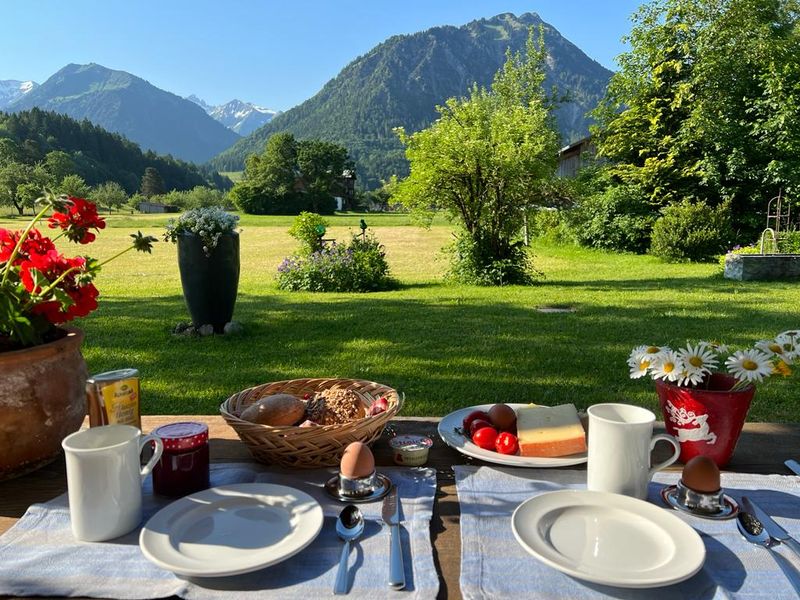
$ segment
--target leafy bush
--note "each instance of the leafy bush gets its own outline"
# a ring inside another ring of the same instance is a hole
[[[640,190],[636,186],[618,185],[587,197],[571,214],[572,228],[579,245],[601,249],[645,253],[650,243],[650,238],[656,217]]]
[[[330,224],[318,214],[304,211],[302,211],[295,219],[288,233],[301,243],[301,255],[309,255],[322,249],[323,243],[321,242],[325,230]],[[323,233],[320,235],[320,228]]]
[[[521,242],[507,243],[501,248],[493,248],[487,237],[476,240],[466,232],[460,232],[453,243],[444,250],[450,255],[451,265],[446,275],[448,279],[461,283],[490,286],[507,285],[531,285],[540,274],[533,267],[530,253]]]
[[[779,249],[781,253],[792,254],[800,254],[800,231],[790,231],[781,234],[779,241]]]
[[[530,214],[528,220],[529,236],[539,238],[555,244],[575,244],[577,241],[575,233],[571,226],[568,217],[569,211],[565,211],[553,209],[537,209]]]
[[[325,246],[307,256],[296,255],[285,259],[278,268],[278,288],[290,291],[340,292],[364,292],[384,290],[395,286],[395,282],[390,277],[388,264],[382,247],[371,233],[362,239],[361,235],[354,235],[349,245],[333,243]]]
[[[651,253],[667,260],[676,262],[687,261],[711,261],[727,247],[734,236],[729,215],[729,207],[726,203],[712,209],[704,202],[691,203],[688,199],[662,209],[662,215],[656,222],[653,228],[651,246]]]

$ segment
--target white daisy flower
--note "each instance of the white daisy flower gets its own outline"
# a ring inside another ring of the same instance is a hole
[[[704,379],[704,375],[703,371],[689,371],[688,369],[684,368],[680,375],[678,382],[678,386],[696,385],[702,383]],[[686,366],[684,363],[684,367]]]
[[[628,363],[631,368],[646,360],[651,364],[660,353],[665,350],[669,350],[669,348],[650,345],[642,345],[633,349],[628,360]]]
[[[771,357],[766,353],[757,349],[750,349],[742,351],[738,351],[728,358],[725,363],[728,370],[737,380],[750,382],[757,381],[761,381],[772,374],[772,366]]]
[[[788,330],[783,332],[782,332],[776,337],[786,336],[792,338],[800,338],[800,330]]]
[[[646,358],[645,358],[633,364],[629,358],[630,374],[630,379],[637,379],[647,375],[652,365],[652,361]]]
[[[755,347],[770,356],[775,355],[781,358],[784,358],[787,350],[784,346],[783,341],[785,340],[790,350],[794,347],[791,343],[792,338],[787,337],[783,339],[763,340],[756,342]]]
[[[786,335],[782,333],[775,338],[775,343],[779,344],[784,352],[780,355],[787,363],[791,363],[800,356],[800,338],[792,336]]]
[[[674,350],[667,350],[661,352],[652,367],[652,374],[655,379],[663,379],[672,382],[677,382],[682,376],[684,369],[679,356]]]
[[[718,366],[718,360],[711,348],[705,342],[701,342],[695,346],[688,344],[686,348],[683,348],[678,351],[678,355],[686,371],[691,374],[695,375],[699,375],[701,380],[704,373],[710,373]]]

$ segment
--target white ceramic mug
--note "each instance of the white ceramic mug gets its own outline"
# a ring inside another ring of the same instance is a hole
[[[610,403],[593,405],[589,408],[587,488],[591,490],[622,494],[642,499],[646,498],[649,483],[654,473],[674,463],[680,455],[680,445],[673,436],[666,434],[652,435],[655,416],[651,411],[632,405]],[[673,455],[667,460],[651,467],[650,452],[660,440],[673,445]]]
[[[113,539],[130,532],[138,526],[142,519],[142,483],[164,452],[161,438],[149,435],[142,436],[138,428],[127,425],[109,425],[82,430],[68,436],[61,443],[65,451],[69,502],[72,531],[76,539],[89,542]],[[155,446],[153,455],[145,466],[141,467],[141,450],[152,442]]]

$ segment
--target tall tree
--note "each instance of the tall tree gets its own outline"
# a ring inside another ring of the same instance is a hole
[[[57,193],[80,198],[87,198],[90,192],[90,188],[86,183],[83,178],[78,175],[70,174],[63,178],[57,188]]]
[[[800,70],[796,57],[800,55],[799,0],[654,0],[638,9],[629,39],[631,50],[620,58],[621,70],[613,77],[604,100],[595,112],[599,154],[612,161],[611,173],[622,183],[640,186],[653,206],[662,206],[681,200],[704,201],[713,206],[729,202],[735,223],[749,233],[762,227],[765,202],[782,188],[790,193],[800,193],[800,121],[796,113],[800,104]]]
[[[462,243],[456,247],[454,273],[459,279],[494,284],[529,282],[529,273],[525,252],[516,240],[523,223],[525,208],[540,201],[542,184],[553,175],[559,139],[550,114],[551,101],[543,91],[545,51],[540,33],[537,39],[531,29],[525,55],[508,53],[506,63],[496,76],[490,89],[474,86],[468,98],[451,98],[442,107],[436,107],[441,117],[428,128],[409,136],[400,128],[398,134],[405,147],[411,170],[408,178],[401,183],[395,198],[418,213],[428,213],[431,208],[446,210],[463,228]]]
[[[128,201],[128,197],[124,189],[117,182],[109,181],[96,186],[92,191],[90,195],[91,199],[99,206],[118,209]]]
[[[140,189],[142,194],[148,198],[155,195],[160,195],[166,192],[164,182],[158,170],[154,167],[147,167],[142,177]]]

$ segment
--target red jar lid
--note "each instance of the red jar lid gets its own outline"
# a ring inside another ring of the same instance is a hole
[[[160,426],[153,431],[152,434],[161,438],[164,445],[165,450],[191,450],[208,443],[208,429],[207,425],[197,422],[177,422]]]

